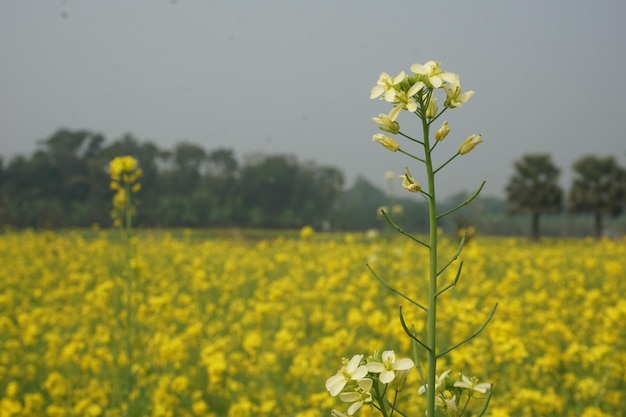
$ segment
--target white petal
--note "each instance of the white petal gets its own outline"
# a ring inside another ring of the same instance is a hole
[[[370,94],[370,99],[374,99],[378,97],[384,93],[385,91],[384,87],[382,86],[376,85],[378,86],[373,87]]]
[[[415,95],[420,90],[424,87],[424,83],[420,81],[420,82],[415,83],[409,90],[407,93],[408,96],[411,97]]]
[[[352,402],[356,401],[360,399],[360,394],[356,392],[348,392],[344,393],[341,393],[339,396],[340,399],[345,402]]]
[[[335,382],[328,390],[331,396],[335,396],[341,392],[344,388],[347,382],[344,377],[343,379]]]
[[[360,354],[361,355],[357,354],[352,357],[348,364],[346,368],[346,371],[351,374],[352,374],[353,371],[359,367],[361,361],[364,355]]]
[[[424,75],[430,70],[423,65],[417,63],[412,65],[411,65],[410,69],[413,73],[417,74]]]
[[[459,77],[457,74],[450,72],[445,72],[438,75],[443,80],[449,83],[458,83],[459,81]]]
[[[368,371],[367,367],[364,365],[357,368],[353,373],[352,371],[351,376],[353,380],[357,380],[362,379],[367,375]]]
[[[359,386],[363,391],[368,392],[371,390],[373,384],[373,380],[368,378],[364,378],[366,379],[362,379],[357,382]]]
[[[363,403],[362,401],[359,401],[354,403],[348,408],[347,412],[350,416],[360,409]]]
[[[334,375],[327,379],[326,384],[325,382],[326,389],[330,391],[330,388],[334,385],[339,381],[345,381],[345,377],[341,374],[337,373],[339,374]]]
[[[402,110],[402,106],[401,105],[395,107],[390,111],[389,116],[391,119],[391,120],[395,121]]]
[[[409,100],[409,101],[406,105],[407,110],[410,112],[415,112],[417,108],[417,104],[415,101]]]
[[[393,351],[391,350],[387,350],[389,351],[384,351],[381,356],[382,356],[382,358],[383,362],[395,362],[395,355]]]
[[[393,83],[394,85],[399,83],[403,81],[406,77],[406,75],[404,71],[403,71],[397,75],[393,78]]]
[[[469,91],[467,91],[459,95],[459,96],[457,99],[462,102],[467,102],[475,93],[475,91],[471,90]]]
[[[380,374],[379,379],[381,383],[386,384],[394,380],[395,378],[395,374],[393,371],[387,370],[385,371],[384,371]]]
[[[383,364],[379,362],[371,362],[366,365],[369,372],[375,373],[379,373],[385,370],[385,368]]]
[[[491,387],[491,384],[487,383],[478,383],[474,388],[475,391],[485,394]]]
[[[439,88],[442,84],[443,83],[442,79],[438,76],[431,76],[433,77],[429,77],[429,81],[434,88]]]
[[[408,358],[404,358],[395,362],[394,367],[394,369],[399,370],[407,370],[413,368],[414,364],[412,360]]]

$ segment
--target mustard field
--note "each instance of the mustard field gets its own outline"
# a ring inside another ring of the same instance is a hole
[[[393,349],[401,357],[412,357],[412,345],[400,326],[397,307],[401,305],[407,323],[421,333],[425,320],[423,312],[387,290],[367,269],[366,262],[393,286],[420,300],[426,288],[427,251],[406,239],[367,238],[360,234],[246,238],[204,236],[199,232],[174,233],[141,231],[127,243],[114,230],[94,234],[4,231],[0,237],[0,416],[229,416],[326,416],[344,404],[327,393],[323,382],[337,371],[341,358]],[[489,416],[626,416],[626,241],[548,240],[536,244],[520,239],[478,237],[468,242],[460,257],[464,271],[456,287],[440,297],[439,347],[451,346],[477,329],[497,302],[497,312],[484,332],[439,362],[440,372],[450,369],[494,383]],[[412,372],[402,395],[402,407],[410,416],[423,416],[425,400],[416,394],[422,383],[417,372]],[[457,242],[444,240],[439,252],[443,263],[456,252]],[[456,266],[440,276],[442,286],[453,281]],[[375,416],[365,405],[356,415]]]

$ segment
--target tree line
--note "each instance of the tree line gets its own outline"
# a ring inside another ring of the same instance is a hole
[[[507,200],[509,204],[509,212],[515,214],[529,214],[531,220],[530,235],[533,240],[540,240],[540,219],[542,215],[560,213],[565,210],[573,214],[587,213],[594,217],[594,236],[599,239],[603,234],[605,217],[615,217],[622,213],[626,205],[626,170],[619,166],[614,157],[606,157],[586,156],[576,161],[573,165],[574,178],[567,196],[559,183],[560,169],[555,165],[549,154],[529,154],[514,163],[515,171],[506,188]]]
[[[85,130],[75,131],[62,129],[40,142],[38,148],[30,157],[17,156],[6,164],[0,164],[0,225],[20,228],[27,227],[44,228],[89,227],[96,223],[102,226],[111,225],[111,199],[114,194],[109,185],[108,163],[116,156],[130,155],[137,159],[143,172],[136,222],[139,227],[222,227],[235,226],[246,227],[291,228],[309,224],[319,226],[329,215],[337,196],[343,190],[344,180],[342,172],[333,167],[319,166],[312,162],[303,163],[289,155],[252,155],[243,163],[239,162],[233,150],[222,148],[208,151],[198,145],[185,142],[177,144],[172,150],[163,150],[150,141],[140,141],[129,134],[108,144],[102,135]]]
[[[162,149],[152,142],[139,140],[131,135],[126,135],[110,143],[100,134],[84,130],[61,129],[39,143],[36,151],[29,156],[19,155],[6,162],[0,159],[0,226],[46,228],[91,227],[94,223],[106,228],[111,225],[111,199],[114,193],[109,186],[108,164],[115,156],[130,155],[136,158],[143,172],[136,223],[140,227],[224,227],[295,228],[311,225],[319,229],[348,230],[384,229],[388,227],[376,212],[382,205],[405,230],[427,231],[427,209],[424,202],[411,196],[400,197],[383,192],[363,178],[359,178],[346,190],[343,172],[336,168],[300,161],[292,155],[250,155],[241,163],[232,149],[220,148],[209,151],[198,145],[186,142],[178,143],[171,149]],[[546,154],[530,154],[515,162],[515,171],[506,189],[506,201],[490,197],[481,197],[446,220],[442,227],[450,233],[474,225],[482,234],[523,234],[519,213],[531,219],[530,235],[534,240],[540,237],[540,217],[550,214],[586,214],[594,219],[594,233],[598,238],[603,233],[605,218],[619,215],[626,206],[626,171],[611,157],[586,156],[572,166],[575,176],[568,194],[559,185],[560,170]],[[442,210],[456,206],[468,196],[461,193],[440,204]],[[580,222],[569,223],[568,232],[574,235],[589,233]],[[548,234],[559,234],[552,221],[547,230]]]

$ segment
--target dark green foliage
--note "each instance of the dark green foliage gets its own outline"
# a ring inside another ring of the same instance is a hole
[[[603,216],[617,216],[623,211],[626,204],[626,172],[619,167],[614,157],[607,157],[603,158],[592,156],[587,156],[576,161],[572,167],[575,174],[568,200],[571,213],[591,213],[594,217],[594,232],[596,238],[601,238],[603,231]]]
[[[560,171],[553,163],[549,155],[545,154],[525,155],[521,160],[515,162],[515,172],[506,188],[507,202],[508,200],[511,214],[531,214],[531,238],[539,241],[540,235],[539,219],[541,215],[561,212],[563,205],[563,192],[558,182]]]
[[[202,146],[184,142],[177,144],[172,151],[163,151],[151,142],[141,142],[129,134],[106,146],[103,136],[89,132],[61,129],[49,138],[40,142],[39,149],[30,157],[20,156],[0,165],[0,225],[16,227],[56,228],[63,227],[87,227],[95,223],[105,226],[111,225],[110,215],[112,192],[109,187],[108,164],[115,156],[130,155],[136,158],[143,172],[140,182],[142,187],[138,194],[139,206],[136,224],[145,227],[211,227],[218,226],[296,228],[309,224],[319,227],[327,220],[335,201],[343,188],[343,173],[331,167],[320,167],[312,163],[301,164],[295,157],[285,155],[257,156],[240,166],[232,150],[221,148],[208,153]]]

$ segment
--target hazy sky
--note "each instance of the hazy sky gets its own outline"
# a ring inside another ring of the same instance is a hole
[[[626,166],[626,142],[623,131],[626,105],[626,2],[620,0],[584,1],[568,0],[378,1],[368,0],[267,1],[153,0],[83,0],[45,1],[3,0],[0,5],[0,153],[6,158],[34,151],[38,140],[45,139],[62,127],[104,133],[109,143],[127,133],[167,148],[184,139],[209,149],[232,147],[240,158],[253,152],[295,154],[301,161],[310,160],[342,169],[350,182],[360,174],[382,187],[384,171],[400,172],[414,163],[403,155],[391,153],[370,140],[377,127],[370,118],[391,109],[387,103],[368,99],[381,71],[395,74],[417,62],[440,61],[444,69],[460,74],[462,88],[477,91],[468,104],[445,115],[453,130],[436,153],[444,161],[470,133],[482,133],[485,142],[441,174],[440,195],[472,189],[486,179],[485,194],[500,194],[513,171],[512,162],[527,153],[550,153],[563,172],[564,185],[569,185],[571,162],[585,155],[614,155]],[[416,123],[405,113],[399,122],[411,134]],[[419,167],[413,168],[414,177],[420,181]]]

